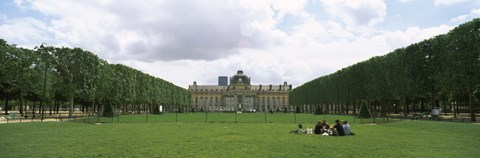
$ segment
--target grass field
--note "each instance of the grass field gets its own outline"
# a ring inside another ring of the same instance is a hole
[[[374,125],[364,124],[351,124],[352,131],[358,135],[342,137],[288,134],[289,131],[295,129],[296,124],[292,123],[169,123],[105,123],[98,125],[90,123],[58,122],[44,122],[0,124],[0,157],[321,157],[461,157],[477,157],[480,153],[480,125],[429,121],[398,121],[391,123]],[[309,123],[304,123],[304,127],[314,127]]]

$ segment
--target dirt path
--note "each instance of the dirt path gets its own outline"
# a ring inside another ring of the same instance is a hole
[[[49,118],[47,119],[43,119],[43,121],[40,119],[20,119],[8,120],[7,122],[7,119],[0,120],[0,124],[11,123],[18,123],[35,122],[62,122],[62,121],[58,119]]]

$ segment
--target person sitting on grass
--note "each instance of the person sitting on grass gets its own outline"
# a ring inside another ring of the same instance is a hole
[[[330,127],[329,124],[328,124],[326,119],[323,119],[321,125],[323,128],[322,129],[322,133],[326,132],[329,128]]]
[[[342,122],[345,135],[348,135],[346,136],[350,135],[350,127],[347,121],[348,120],[346,120],[342,121]]]
[[[330,129],[329,128],[322,130],[325,132],[321,135],[324,136],[328,136],[333,135],[333,131]]]
[[[333,127],[335,128],[337,136],[345,136],[344,130],[342,125],[341,125],[339,120],[335,120],[335,124],[336,123]]]
[[[320,122],[319,120],[315,126],[314,133],[317,134],[323,134],[323,128],[321,120]]]

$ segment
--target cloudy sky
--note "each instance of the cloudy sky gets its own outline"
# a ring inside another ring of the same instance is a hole
[[[121,63],[172,82],[180,87],[188,87],[194,80],[201,84],[217,84],[217,77],[222,75],[231,76],[241,69],[252,78],[253,84],[279,84],[285,81],[298,86],[317,77],[329,74],[349,65],[365,60],[374,56],[386,54],[394,50],[436,35],[445,33],[460,24],[480,16],[480,0],[287,0],[144,0],[140,1],[120,0],[1,0],[0,4],[0,37],[10,43],[29,48],[45,43],[56,46],[80,47],[95,53],[100,57],[112,63]]]

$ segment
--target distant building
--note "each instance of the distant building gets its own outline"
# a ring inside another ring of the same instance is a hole
[[[219,76],[218,79],[218,86],[228,86],[228,77],[226,76]]]
[[[201,110],[218,111],[235,111],[240,112],[283,111],[285,110],[290,111],[294,110],[288,103],[288,94],[291,89],[292,91],[292,85],[287,85],[287,82],[276,85],[251,85],[250,79],[251,78],[244,74],[242,70],[238,70],[236,74],[230,77],[230,85],[198,85],[194,80],[193,85],[189,85],[188,89],[192,94],[192,109],[197,111]],[[219,84],[220,82],[220,76],[219,78]]]

